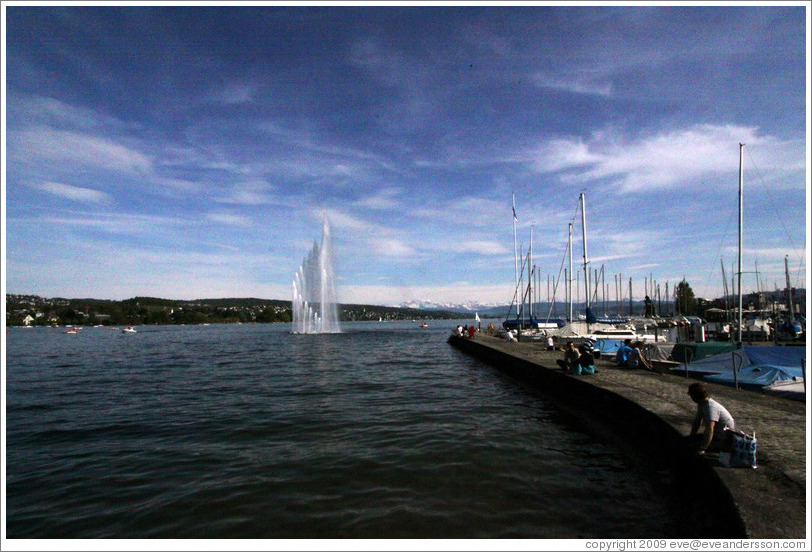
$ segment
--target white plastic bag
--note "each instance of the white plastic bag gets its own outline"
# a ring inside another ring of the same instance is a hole
[[[757,440],[754,432],[752,436],[740,431],[732,431],[730,436],[732,440],[732,448],[730,452],[721,452],[719,458],[719,462],[728,467],[742,467],[757,468],[756,454],[757,446]]]

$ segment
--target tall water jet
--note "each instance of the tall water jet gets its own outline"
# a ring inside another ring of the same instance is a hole
[[[323,220],[321,244],[315,243],[298,270],[293,280],[292,333],[340,333],[336,297],[330,228],[326,215]]]

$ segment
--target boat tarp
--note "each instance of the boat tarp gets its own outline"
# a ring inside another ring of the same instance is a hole
[[[679,362],[693,364],[697,361],[705,358],[736,350],[736,343],[716,342],[696,343],[693,342],[689,343],[676,343],[671,353],[672,360]]]
[[[622,340],[612,339],[608,339],[598,338],[594,345],[594,349],[600,351],[601,355],[605,355],[607,356],[616,354],[620,347],[622,346],[623,342]]]
[[[593,341],[599,338],[594,332],[601,330],[617,330],[613,325],[598,323],[587,325],[585,322],[577,321],[575,322],[567,323],[555,330],[552,330],[547,333],[561,338],[576,337],[590,337]]]
[[[737,378],[740,383],[756,385],[768,385],[773,382],[802,377],[802,362],[806,355],[806,346],[785,347],[775,346],[743,346],[741,350],[727,352],[707,357],[695,362],[688,364],[688,372],[704,373],[709,381],[726,382],[733,383],[734,362],[739,371]],[[674,370],[684,370],[683,366]]]
[[[650,360],[658,360],[665,361],[672,360],[673,349],[676,344],[645,343],[643,348],[645,356]]]
[[[765,365],[753,365],[744,367],[739,370],[735,381],[733,371],[723,373],[708,375],[704,376],[704,379],[711,382],[732,384],[737,381],[741,385],[749,385],[762,387],[770,385],[777,381],[799,381],[802,377],[802,369],[799,367],[789,367]]]

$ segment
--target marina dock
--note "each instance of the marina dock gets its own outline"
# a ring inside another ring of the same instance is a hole
[[[696,381],[677,374],[620,368],[609,358],[596,359],[596,374],[576,376],[565,373],[556,365],[556,359],[564,358],[562,350],[547,351],[543,342],[512,342],[481,332],[474,339],[453,337],[448,340],[451,345],[489,364],[500,372],[543,394],[594,435],[607,439],[641,464],[645,469],[669,482],[691,527],[686,529],[686,538],[746,538],[801,539],[808,537],[806,471],[808,444],[806,430],[806,403],[712,383],[704,382],[711,395],[728,409],[735,419],[737,428],[756,435],[758,468],[726,468],[718,462],[718,453],[699,456],[685,452],[681,437],[688,435],[697,408],[687,393],[688,385]]]

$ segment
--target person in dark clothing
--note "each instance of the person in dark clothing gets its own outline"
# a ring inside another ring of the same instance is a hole
[[[584,343],[579,348],[578,366],[571,372],[575,375],[588,374],[595,374],[594,359],[594,355],[591,348],[586,346]]]

